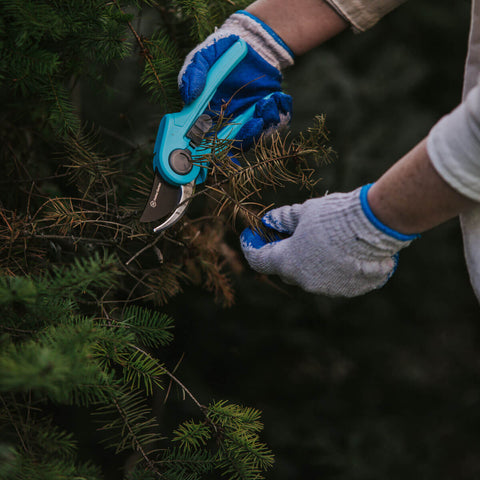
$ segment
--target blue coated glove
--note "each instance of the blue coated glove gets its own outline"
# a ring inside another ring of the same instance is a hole
[[[200,95],[205,85],[206,76],[210,68],[221,55],[240,37],[248,43],[248,53],[242,61],[223,82],[218,89],[210,104],[209,114],[214,118],[220,112],[222,104],[229,103],[224,115],[233,118],[255,103],[254,117],[243,126],[236,136],[236,145],[246,150],[258,139],[263,132],[269,133],[289,123],[292,109],[292,101],[290,96],[282,93],[281,84],[282,80],[281,69],[293,64],[293,55],[289,48],[271,28],[256,17],[245,11],[238,11],[227,19],[223,25],[192,51],[187,56],[178,78],[180,93],[185,103],[189,104]],[[271,97],[264,101],[264,97],[273,93]]]
[[[257,233],[248,228],[241,233],[241,247],[248,262],[253,269],[263,274],[277,274],[287,283],[297,285],[310,292],[332,296],[354,297],[382,287],[394,273],[398,260],[398,252],[419,235],[406,235],[392,230],[377,219],[368,205],[367,195],[370,184],[349,193],[336,193],[290,206],[286,206],[269,211],[263,218],[263,223],[274,231],[289,235],[288,238],[268,243]]]

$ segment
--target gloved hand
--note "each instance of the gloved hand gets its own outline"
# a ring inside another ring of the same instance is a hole
[[[241,245],[245,256],[251,267],[258,272],[268,274],[277,274],[287,283],[297,285],[310,292],[332,296],[354,297],[382,287],[394,273],[397,263],[399,250],[409,245],[419,235],[406,235],[392,230],[377,219],[368,205],[367,195],[370,184],[348,193],[337,193],[314,199],[308,200],[304,203],[286,206],[269,211],[262,219],[266,226],[278,232],[291,235],[287,238],[268,243],[257,233],[248,228],[241,233]]]
[[[248,43],[248,54],[221,84],[211,102],[209,112],[213,117],[220,112],[221,105],[230,101],[225,112],[226,117],[239,115],[253,104],[257,104],[253,118],[244,125],[236,136],[237,146],[247,149],[257,140],[264,131],[272,130],[289,123],[291,116],[292,104],[291,97],[281,92],[282,75],[279,70],[293,64],[293,55],[289,48],[271,28],[256,17],[245,11],[238,11],[227,19],[224,24],[193,50],[187,56],[178,78],[180,93],[185,103],[189,104],[200,95],[205,85],[206,76],[210,68],[215,62],[239,37]],[[263,101],[263,97],[273,93],[269,99]]]

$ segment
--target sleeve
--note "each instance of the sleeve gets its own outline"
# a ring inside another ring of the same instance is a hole
[[[407,0],[325,0],[328,4],[350,23],[355,31],[362,32],[368,29],[378,22],[385,15],[406,1]]]
[[[475,201],[480,203],[480,84],[477,84],[470,92],[460,105],[434,125],[427,138],[427,150],[434,168],[447,183],[461,194]]]

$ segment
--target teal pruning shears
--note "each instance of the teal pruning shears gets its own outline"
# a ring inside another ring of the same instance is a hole
[[[200,156],[204,159],[212,151],[201,142],[212,127],[212,118],[205,112],[218,87],[247,54],[247,43],[239,38],[215,63],[209,71],[206,80],[206,86],[198,98],[177,113],[167,114],[163,117],[159,126],[154,149],[153,167],[155,176],[151,193],[140,221],[145,222],[160,222],[153,230],[158,233],[176,223],[184,214],[189,204],[196,185],[204,182],[208,173],[208,162],[195,160]],[[217,139],[222,140],[233,139],[245,123],[254,116],[255,104],[234,119],[217,133]]]

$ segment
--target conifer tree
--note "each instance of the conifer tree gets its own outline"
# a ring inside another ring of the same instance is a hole
[[[258,410],[219,400],[205,406],[158,357],[172,339],[173,321],[158,309],[187,282],[200,281],[218,302],[231,305],[234,295],[227,268],[236,260],[224,234],[248,223],[258,227],[260,213],[270,206],[263,204],[259,191],[294,183],[313,189],[317,179],[315,165],[329,158],[323,118],[317,118],[309,131],[296,137],[275,135],[271,140],[262,139],[251,154],[241,156],[241,165],[232,164],[224,153],[208,159],[212,167],[206,185],[195,194],[193,214],[174,228],[155,237],[138,219],[150,189],[152,152],[155,127],[146,120],[144,130],[152,129],[142,143],[94,123],[82,112],[89,84],[114,97],[116,93],[109,83],[112,69],[121,70],[134,61],[142,64],[137,80],[156,116],[181,108],[175,79],[183,56],[231,12],[242,7],[242,1],[222,0],[136,1],[0,0],[0,77],[2,108],[0,119],[0,160],[5,173],[0,183],[0,479],[105,478],[97,465],[79,460],[75,432],[57,423],[56,407],[85,408],[93,415],[107,447],[119,453],[133,453],[138,462],[124,473],[129,479],[201,479],[214,472],[231,479],[258,479],[273,463],[272,454],[259,438],[262,427]],[[168,382],[173,383],[197,408],[198,418],[187,419],[172,432],[162,432],[151,406],[151,396]]]

